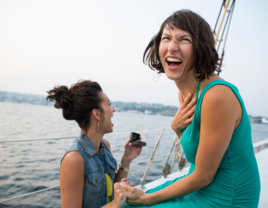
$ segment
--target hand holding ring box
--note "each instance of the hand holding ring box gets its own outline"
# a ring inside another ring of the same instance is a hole
[[[146,143],[139,140],[140,136],[140,134],[133,132],[131,132],[130,136],[130,140],[131,146],[139,147],[146,146]]]

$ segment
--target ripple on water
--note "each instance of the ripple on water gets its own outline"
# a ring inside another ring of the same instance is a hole
[[[2,175],[4,176],[0,176],[0,181],[3,180],[7,180],[11,177],[8,175]]]
[[[23,181],[25,179],[21,178],[16,178],[12,180],[16,181]]]

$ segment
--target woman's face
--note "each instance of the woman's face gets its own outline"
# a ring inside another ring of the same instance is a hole
[[[189,70],[191,66],[194,59],[193,46],[192,41],[192,37],[189,32],[187,32],[173,26],[173,28],[166,26],[163,31],[159,48],[160,59],[166,75],[170,79],[177,80],[184,76],[187,76],[187,73],[183,74],[184,71]]]
[[[103,110],[103,111],[100,124],[101,128],[101,132],[102,131],[105,133],[109,133],[113,131],[113,122],[112,124],[111,119],[115,110],[115,109],[111,104],[109,99],[104,92],[99,92],[102,94],[100,94],[102,102],[101,101],[101,106]]]

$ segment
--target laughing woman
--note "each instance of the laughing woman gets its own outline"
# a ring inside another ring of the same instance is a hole
[[[55,108],[62,109],[63,117],[67,120],[75,120],[81,129],[81,134],[75,139],[73,144],[66,152],[62,159],[60,171],[60,179],[61,201],[62,208],[98,208],[102,207],[113,208],[117,208],[124,207],[128,193],[117,183],[123,180],[126,184],[130,184],[122,178],[127,178],[131,161],[137,157],[141,152],[141,147],[135,147],[130,145],[128,140],[124,147],[126,149],[122,158],[119,170],[116,172],[117,166],[116,161],[112,155],[109,142],[103,138],[104,134],[109,133],[113,131],[113,126],[111,119],[115,110],[110,101],[98,83],[87,80],[75,84],[71,87],[61,86],[56,87],[48,92],[47,100],[55,101]]]
[[[253,150],[250,121],[243,102],[238,90],[235,86],[219,77],[218,56],[214,46],[214,38],[208,23],[200,16],[190,10],[182,10],[176,12],[164,21],[159,31],[150,42],[144,53],[144,61],[153,69],[161,73],[165,73],[167,77],[173,81],[179,90],[180,107],[171,125],[173,130],[181,137],[181,142],[186,158],[191,164],[190,170],[187,175],[168,182],[145,193],[125,184],[121,185],[130,193],[127,199],[128,205],[141,205],[158,207],[195,208],[230,207],[257,208],[260,194],[260,181],[257,163]]]

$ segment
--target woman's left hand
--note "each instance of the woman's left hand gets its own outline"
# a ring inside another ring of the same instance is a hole
[[[128,196],[126,200],[127,204],[130,205],[148,205],[150,204],[146,204],[146,194],[141,190],[128,185],[129,184],[121,182],[120,185],[120,186],[128,192]]]
[[[140,155],[142,148],[143,147],[139,147],[131,146],[129,139],[125,145],[124,144],[125,151],[123,157],[124,158],[130,162],[134,159],[138,157]],[[141,136],[139,140],[143,139],[141,138]]]

